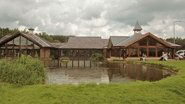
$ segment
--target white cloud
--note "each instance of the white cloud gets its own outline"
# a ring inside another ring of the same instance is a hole
[[[146,0],[86,0],[19,0],[15,1],[9,0],[0,0],[0,26],[3,27],[17,28],[20,26],[31,27],[40,29],[41,31],[45,31],[51,34],[74,35],[79,35],[98,36],[107,37],[111,35],[132,35],[133,33],[132,29],[137,19],[140,21],[142,25],[144,30],[143,32],[151,32],[160,36],[164,38],[173,36],[173,21],[178,20],[183,20],[185,13],[184,8],[185,0]],[[176,27],[177,35],[183,37],[185,32],[184,30],[185,24],[179,22]]]

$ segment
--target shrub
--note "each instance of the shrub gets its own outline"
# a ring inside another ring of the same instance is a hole
[[[32,57],[28,56],[21,56],[21,57],[15,60],[10,61],[6,60],[1,60],[0,63],[0,80],[3,82],[5,82],[13,84],[20,86],[25,85],[30,85],[35,84],[44,83],[45,79],[45,72],[44,67],[38,59],[33,59]]]
[[[91,60],[96,62],[99,61],[101,62],[105,60],[105,59],[102,54],[98,53],[93,53],[95,54],[92,54],[90,58]]]

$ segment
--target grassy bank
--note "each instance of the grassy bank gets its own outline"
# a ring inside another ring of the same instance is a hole
[[[86,85],[36,85],[20,87],[16,87],[11,85],[4,84],[0,84],[0,104],[126,104],[135,104],[133,103],[142,104],[181,104],[185,103],[185,61],[170,61],[166,62],[152,61],[153,62],[148,62],[150,63],[161,64],[173,67],[179,70],[178,74],[175,76],[169,77],[160,81],[151,83],[149,82],[141,82],[141,81],[129,83],[130,84],[113,84],[105,85],[107,84],[97,85],[92,84]]]

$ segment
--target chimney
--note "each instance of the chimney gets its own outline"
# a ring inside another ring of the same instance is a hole
[[[34,30],[33,28],[30,28],[28,29],[30,34],[33,34]]]

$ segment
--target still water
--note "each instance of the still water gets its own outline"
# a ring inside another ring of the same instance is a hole
[[[134,81],[138,80],[145,81],[157,81],[167,77],[175,74],[174,70],[166,69],[163,67],[158,66],[154,65],[148,65],[136,64],[132,64],[112,63],[108,63],[102,67],[82,68],[55,69],[51,69],[47,71],[47,83],[50,84],[70,84],[89,83],[125,83]]]

